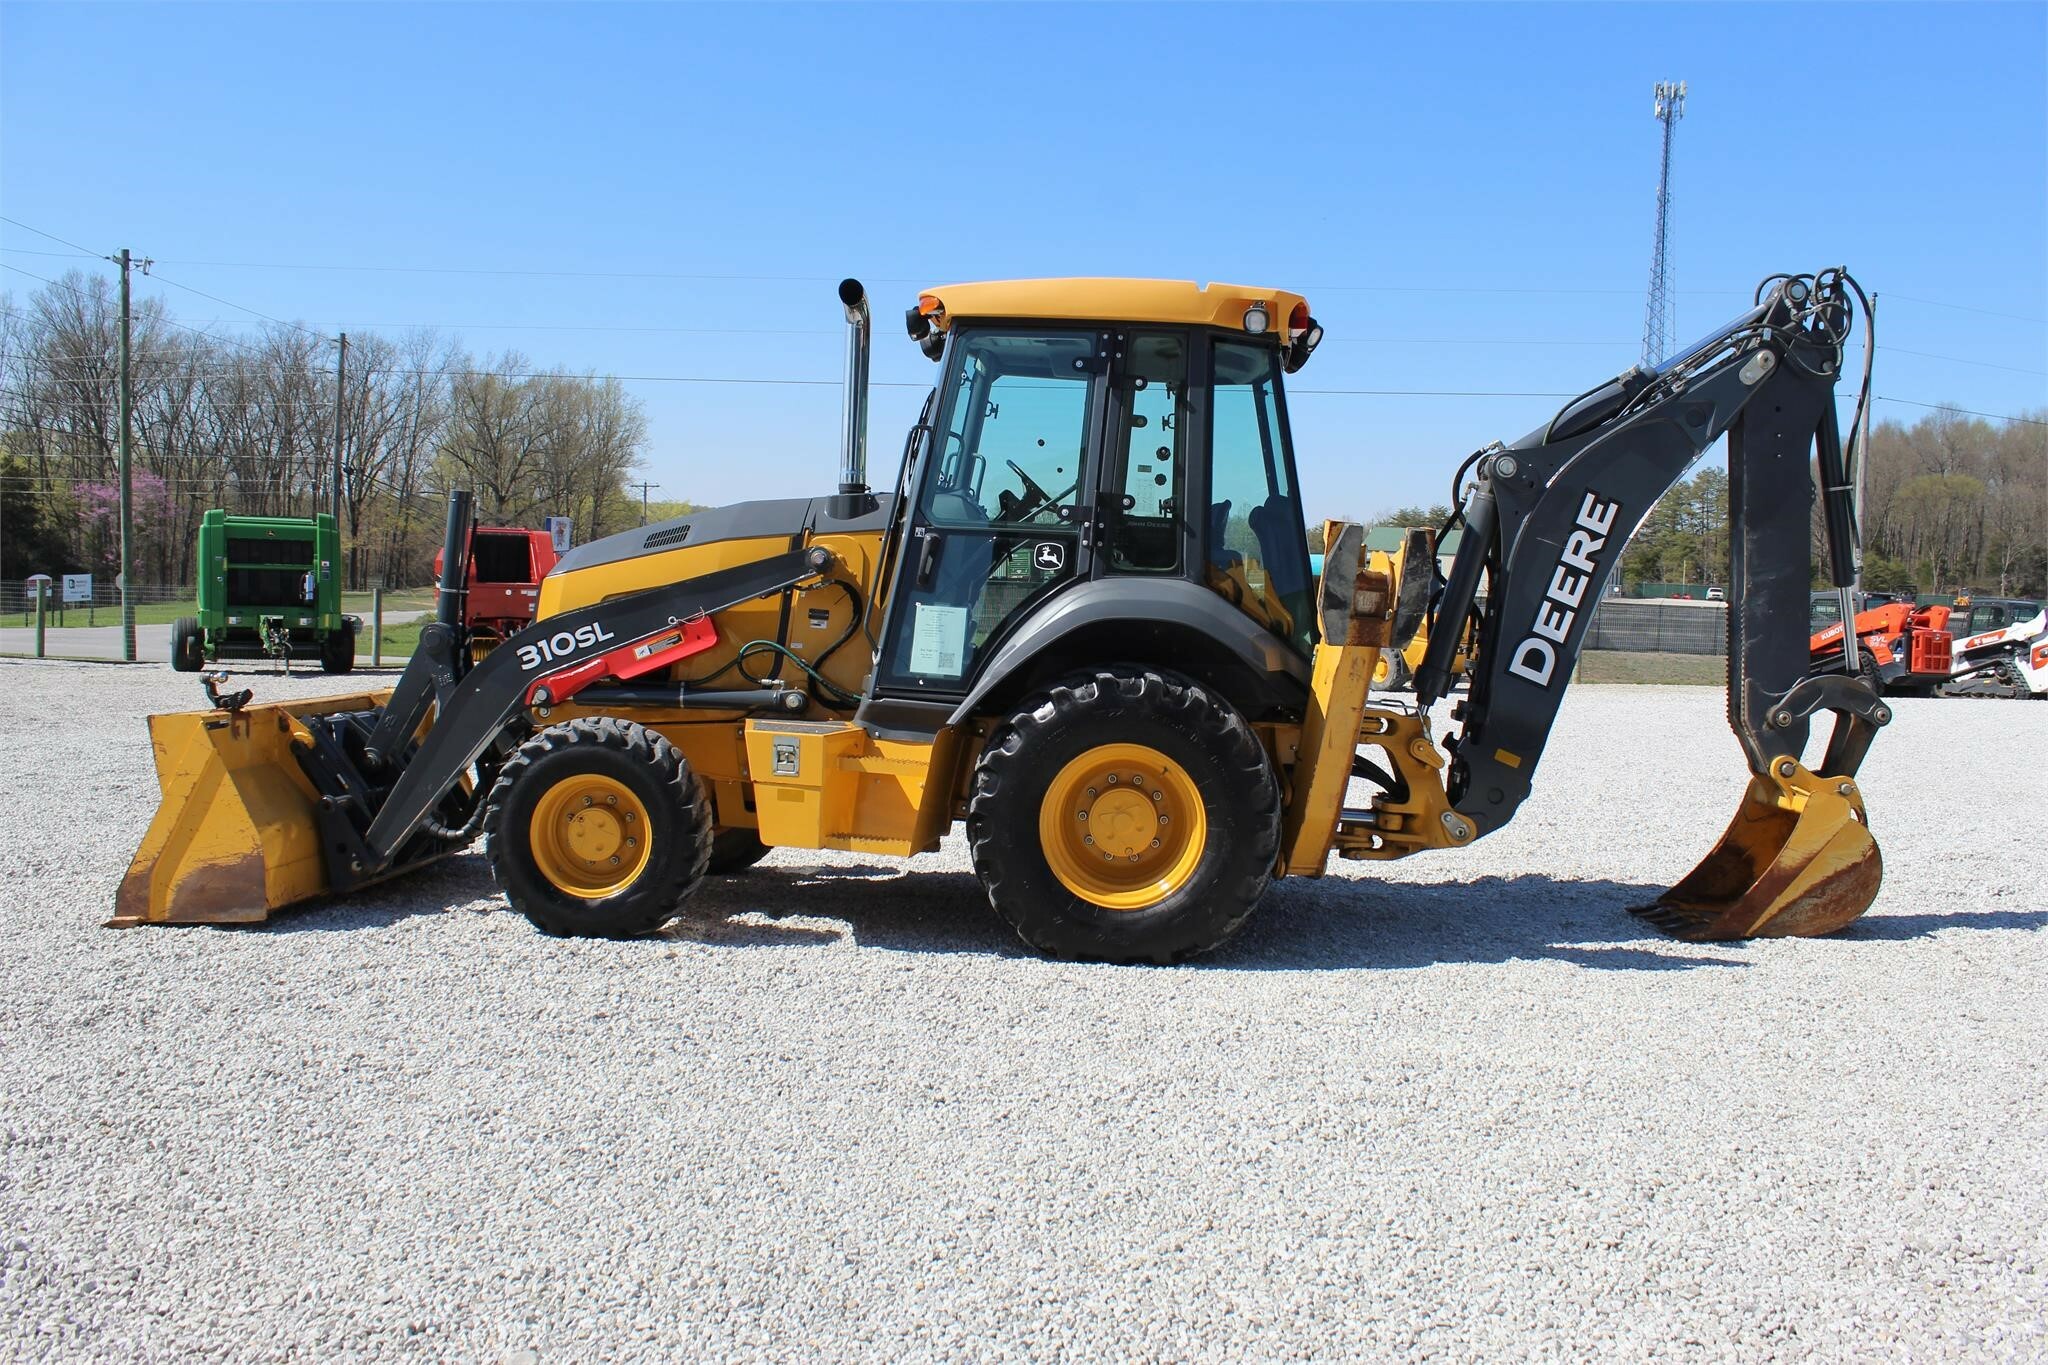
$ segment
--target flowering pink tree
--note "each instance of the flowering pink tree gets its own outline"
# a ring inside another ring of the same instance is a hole
[[[104,483],[84,482],[75,486],[77,505],[97,566],[110,574],[118,570],[120,538],[120,490],[117,482]],[[139,469],[131,472],[132,531],[137,547],[160,542],[171,524],[174,509],[170,490],[164,479],[148,471]],[[136,554],[138,573],[142,556]]]

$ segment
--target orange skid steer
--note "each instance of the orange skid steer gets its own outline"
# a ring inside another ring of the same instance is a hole
[[[1855,773],[1888,709],[1863,678],[1853,635],[1836,670],[1808,676],[1808,514],[1821,500],[1831,576],[1848,600],[1856,584],[1853,452],[1843,450],[1833,396],[1862,291],[1834,269],[1766,278],[1746,312],[1683,353],[1597,385],[1521,440],[1478,450],[1453,475],[1457,553],[1440,573],[1430,528],[1375,562],[1357,525],[1329,522],[1321,576],[1311,575],[1285,390],[1323,336],[1305,298],[1281,289],[1149,280],[1066,279],[939,286],[918,296],[904,324],[938,374],[886,488],[867,482],[868,297],[847,280],[848,368],[837,491],[702,511],[575,548],[542,580],[536,620],[487,652],[473,649],[461,604],[471,526],[467,494],[450,497],[438,613],[392,691],[277,705],[214,693],[214,710],[150,719],[163,801],[119,890],[115,925],[247,920],[403,873],[482,838],[508,902],[549,933],[622,936],[658,930],[698,886],[784,846],[906,858],[961,827],[990,906],[1024,941],[1049,954],[1121,962],[1182,960],[1226,942],[1280,876],[1322,876],[1331,856],[1378,861],[1462,848],[1505,826],[1528,795],[1589,623],[1629,537],[1661,494],[1725,435],[1731,478],[1729,718],[1753,775],[1736,817],[1700,867],[1639,914],[1685,939],[1830,933],[1868,908],[1881,876]],[[1410,699],[1367,690],[1382,662],[1421,640]],[[1813,718],[1835,720],[1821,761],[1802,761]],[[1465,693],[1440,734],[1430,708],[1462,682]]]

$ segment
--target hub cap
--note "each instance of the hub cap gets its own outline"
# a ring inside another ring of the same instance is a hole
[[[1136,744],[1109,744],[1090,749],[1064,766],[1049,784],[1041,806],[1039,830],[1041,848],[1055,877],[1075,896],[1106,909],[1134,912],[1158,903],[1186,884],[1199,862],[1206,842],[1206,816],[1200,793],[1190,775],[1156,749]]]
[[[530,846],[537,870],[563,893],[585,899],[599,899],[624,889],[639,876],[649,858],[648,812],[628,786],[604,775],[586,774],[563,779],[543,794],[534,811],[529,828]]]

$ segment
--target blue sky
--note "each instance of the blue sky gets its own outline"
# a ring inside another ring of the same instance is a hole
[[[1690,338],[1736,311],[1764,273],[1844,263],[1881,296],[1879,394],[2010,414],[2048,403],[2048,7],[2037,5],[1187,7],[155,6],[0,5],[0,213],[92,247],[154,256],[163,277],[326,332],[435,323],[481,353],[516,347],[538,362],[634,376],[836,379],[841,347],[832,283],[849,273],[869,282],[879,327],[873,420],[877,463],[891,462],[931,371],[896,323],[921,284],[1030,275],[1132,274],[1276,285],[1306,291],[1330,338],[1296,383],[1295,424],[1311,515],[1362,515],[1438,496],[1464,452],[1541,424],[1555,400],[1309,394],[1312,389],[1580,391],[1638,358],[1657,166],[1652,84],[1684,77],[1692,94],[1677,136],[1672,252],[1680,334]],[[715,502],[829,486],[837,431],[836,389],[634,381],[652,422],[647,474],[666,495]],[[16,253],[64,248],[0,224],[0,262],[44,276],[90,262]],[[255,318],[152,280],[178,318],[249,327]],[[37,283],[0,270],[17,299]]]

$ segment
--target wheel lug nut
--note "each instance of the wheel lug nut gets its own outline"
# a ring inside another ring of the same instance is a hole
[[[1077,819],[1085,822],[1088,817],[1088,813],[1085,811],[1081,811],[1077,812]]]
[[[1155,837],[1151,842],[1151,847],[1155,849],[1159,848],[1161,845],[1161,841]]]
[[[1154,791],[1152,794],[1152,799],[1156,802],[1163,801],[1163,792],[1159,791]]]
[[[1106,782],[1111,785],[1115,785],[1119,780],[1116,774],[1112,773],[1107,775]]]
[[[609,860],[611,866],[618,866],[620,862],[619,856],[612,856]]]
[[[1169,817],[1162,814],[1159,818],[1159,824],[1164,825],[1169,824]]]
[[[1093,797],[1097,795],[1097,788],[1093,787],[1088,787],[1087,792],[1088,796]]]
[[[594,804],[593,798],[585,795],[582,799],[582,805],[585,807],[589,807]]]
[[[608,805],[613,806],[617,806],[617,799],[615,795],[608,795],[606,799]]]
[[[1084,844],[1092,846],[1094,842],[1092,836],[1084,836]]]

